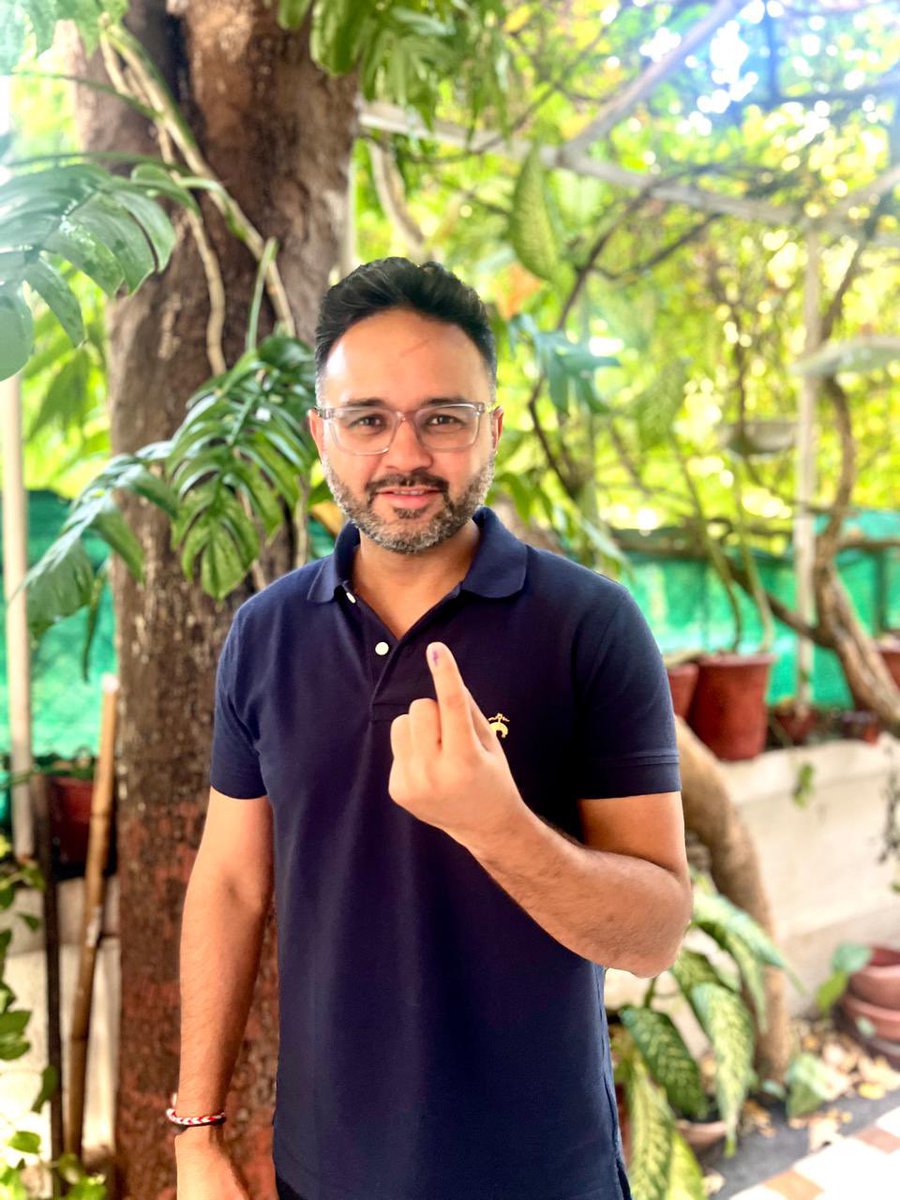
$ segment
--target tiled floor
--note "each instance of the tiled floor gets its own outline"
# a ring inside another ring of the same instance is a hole
[[[737,1194],[732,1200],[900,1200],[900,1108],[895,1108],[881,1117],[875,1124],[800,1160],[789,1170]]]

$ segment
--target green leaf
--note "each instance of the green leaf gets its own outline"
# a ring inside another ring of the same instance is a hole
[[[30,1110],[38,1114],[44,1105],[56,1091],[58,1086],[58,1072],[54,1066],[48,1065],[42,1072],[40,1089]]]
[[[13,1149],[23,1153],[34,1155],[40,1154],[41,1146],[40,1134],[28,1131],[17,1131],[7,1141],[6,1145]]]
[[[844,971],[839,970],[832,973],[816,991],[816,1002],[819,1009],[824,1015],[838,1001],[847,989],[849,982],[849,975]]]
[[[793,1118],[807,1115],[813,1112],[832,1097],[832,1079],[825,1065],[817,1056],[807,1053],[800,1053],[790,1063],[784,1080],[788,1086],[787,1107],[788,1118]]]
[[[671,969],[681,992],[688,998],[694,986],[701,983],[709,983],[720,985],[723,981],[708,959],[703,955],[696,951],[683,947]]]
[[[97,283],[108,296],[114,296],[124,281],[124,273],[116,257],[103,241],[87,230],[67,219],[63,219],[56,232],[46,239],[44,245],[48,251],[58,254]]]
[[[759,1029],[765,1031],[767,1024],[767,1008],[764,966],[743,940],[731,933],[723,933],[721,944],[731,955],[737,965],[746,988],[753,1002]]]
[[[175,242],[175,232],[170,220],[159,204],[148,198],[141,189],[123,186],[116,189],[115,194],[116,201],[127,209],[140,226],[153,248],[157,270],[163,271],[168,265]]]
[[[278,0],[278,23],[284,30],[295,30],[300,27],[310,7],[310,0]]]
[[[872,957],[873,947],[855,943],[841,943],[834,952],[832,959],[832,968],[836,971],[841,971],[851,974],[862,969],[868,965]]]
[[[201,583],[205,591],[216,600],[221,600],[226,596],[239,584],[246,574],[247,569],[229,531],[221,525],[212,524],[209,529],[207,544],[201,560]]]
[[[16,374],[27,362],[33,343],[33,320],[30,308],[21,295],[7,290],[0,293],[0,380],[8,378]]]
[[[648,1008],[626,1005],[619,1010],[620,1018],[633,1037],[655,1081],[663,1088],[672,1107],[687,1116],[701,1118],[707,1113],[708,1101],[703,1091],[699,1068],[675,1026],[667,1014]]]
[[[695,888],[693,915],[694,922],[718,941],[722,931],[741,938],[760,961],[768,965],[785,968],[786,964],[782,954],[769,936],[753,918],[719,894],[709,894]]]
[[[199,215],[200,209],[195,197],[179,182],[180,176],[174,176],[161,165],[154,163],[141,163],[131,171],[131,180],[140,185],[142,190],[152,196],[158,194],[174,201],[193,212]]]
[[[24,278],[33,289],[39,293],[59,321],[74,346],[78,345],[85,339],[85,330],[79,302],[60,273],[53,267],[41,259],[33,259],[24,272]]]
[[[143,551],[137,537],[118,509],[110,501],[110,505],[101,512],[92,523],[92,527],[123,560],[133,578],[139,582],[143,582]]]
[[[703,1171],[688,1143],[676,1129],[672,1138],[672,1152],[666,1200],[707,1200],[703,1179]]]
[[[76,1154],[65,1152],[56,1160],[55,1166],[58,1175],[67,1183],[74,1184],[84,1178],[86,1171]]]
[[[94,576],[93,567],[81,541],[80,534],[76,529],[58,537],[26,576],[28,623],[33,635],[38,638],[52,625],[82,608],[90,601]]]
[[[538,146],[533,146],[523,163],[514,189],[509,229],[510,240],[521,263],[536,276],[549,282],[557,278],[562,257],[561,243],[552,214],[545,177]]]
[[[5,1038],[23,1033],[31,1017],[31,1012],[27,1010],[15,1010],[0,1014],[0,1038]]]
[[[665,1200],[672,1156],[674,1127],[671,1115],[657,1087],[649,1077],[647,1070],[639,1056],[634,1056],[626,1083],[632,1130],[632,1155],[629,1172],[629,1180],[634,1196],[640,1200]]]
[[[23,912],[19,912],[17,915],[28,928],[32,931],[36,931],[41,927],[42,923],[41,919],[33,914]]]
[[[716,1061],[716,1074],[715,1087],[720,1114],[728,1127],[728,1153],[733,1150],[738,1117],[752,1079],[754,1040],[752,1024],[748,1011],[740,999],[730,990],[720,985],[700,983],[691,990],[691,1001],[694,1011],[712,1046]]]
[[[119,264],[129,291],[135,291],[140,285],[155,269],[155,261],[146,237],[141,228],[127,212],[109,194],[97,193],[71,213],[69,220],[102,242],[112,253]]]

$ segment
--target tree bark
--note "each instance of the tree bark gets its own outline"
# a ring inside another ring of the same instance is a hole
[[[113,575],[121,697],[118,761],[122,993],[116,1138],[119,1196],[143,1200],[174,1200],[175,1186],[172,1150],[163,1113],[178,1077],[178,949],[181,906],[205,816],[215,663],[231,616],[246,587],[219,607],[183,576],[169,542],[169,523],[154,509],[127,497],[123,507],[145,550],[145,582],[139,587],[115,561]],[[196,5],[134,0],[128,26],[152,51],[208,161],[262,234],[280,240],[279,262],[299,334],[310,341],[319,299],[337,258],[350,153],[356,129],[356,80],[327,78],[310,60],[308,28],[287,34],[275,24],[274,6],[238,0]],[[182,421],[187,397],[211,374],[204,337],[210,304],[201,263],[183,216],[177,216],[178,242],[166,274],[148,280],[137,295],[111,306],[109,376],[113,450],[118,454],[170,436]],[[271,1121],[277,1048],[277,999],[273,923],[270,919],[257,990],[228,1105],[230,1138],[255,1200],[272,1200]],[[229,366],[242,351],[245,324],[257,263],[206,203],[207,233],[221,267],[228,303],[223,346]],[[147,124],[129,109],[95,93],[88,107],[81,106],[83,138],[89,148],[146,153],[152,142]],[[280,548],[275,572],[292,566],[289,548]]]

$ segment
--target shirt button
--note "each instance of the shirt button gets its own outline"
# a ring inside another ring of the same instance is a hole
[[[379,655],[383,656],[389,653],[390,647],[388,643],[383,641],[381,641],[375,645],[375,652]]]

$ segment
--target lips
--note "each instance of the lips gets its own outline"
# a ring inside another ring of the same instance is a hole
[[[404,491],[385,489],[377,493],[385,496],[395,505],[408,508],[425,508],[433,497],[440,494],[439,489],[428,489],[409,491]]]

